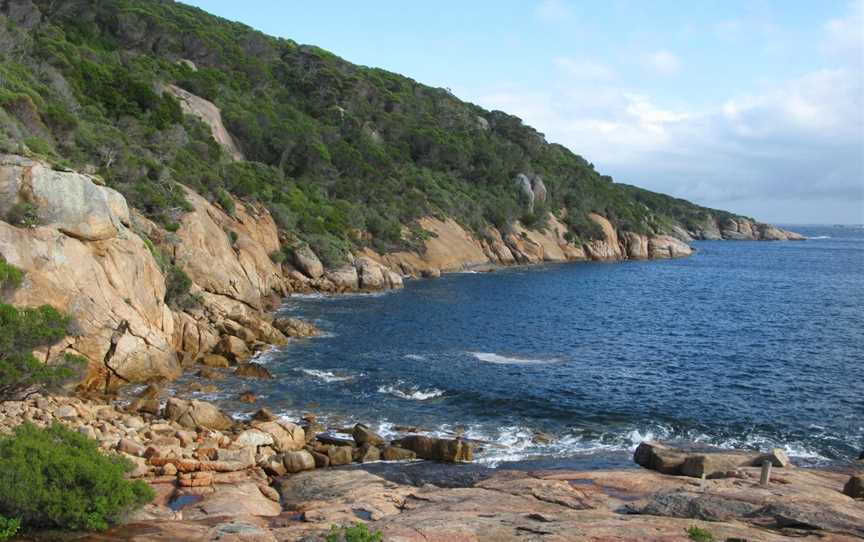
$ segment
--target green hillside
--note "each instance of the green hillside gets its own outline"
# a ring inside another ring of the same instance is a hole
[[[540,226],[548,210],[564,218],[574,239],[589,239],[600,234],[586,215],[593,210],[607,216],[619,229],[643,233],[668,231],[672,224],[701,220],[709,211],[684,201],[621,185],[596,171],[589,161],[554,143],[516,117],[461,101],[444,89],[432,88],[391,72],[351,64],[320,48],[270,37],[247,27],[168,0],[4,0],[0,32],[0,151],[41,155],[63,166],[96,173],[126,196],[132,205],[171,230],[187,207],[177,183],[185,184],[230,208],[225,192],[266,203],[281,227],[307,240],[326,260],[337,261],[344,250],[366,242],[383,251],[406,247],[422,239],[424,232],[411,225],[416,218],[430,214],[451,216],[467,227],[481,233],[488,224],[504,229],[517,218],[528,226]],[[211,138],[209,128],[192,116],[184,116],[176,99],[161,90],[163,84],[173,84],[215,103],[247,160],[235,161]],[[541,175],[548,190],[548,199],[530,211],[513,179],[519,173]]]

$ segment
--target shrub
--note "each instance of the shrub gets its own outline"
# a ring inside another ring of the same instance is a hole
[[[185,272],[174,264],[169,264],[165,270],[166,291],[164,300],[168,304],[177,307],[179,307],[186,302],[189,295],[189,290],[192,284],[191,280]]]
[[[269,256],[272,262],[276,264],[281,264],[286,261],[287,257],[284,251],[282,249],[271,252]]]
[[[217,200],[220,206],[223,208],[225,212],[231,216],[234,216],[236,209],[235,202],[228,193],[228,192],[223,189],[220,189],[217,194]]]
[[[131,510],[152,500],[154,496],[153,490],[143,481],[128,482],[123,476],[134,467],[129,461],[117,455],[107,456],[100,453],[97,442],[58,424],[42,430],[28,422],[14,430],[11,436],[0,437],[0,513],[18,518],[24,528],[57,528],[67,530],[104,530]]]
[[[45,156],[49,156],[53,155],[53,149],[50,143],[43,139],[38,137],[30,137],[24,139],[24,142],[31,151],[36,154]]]
[[[332,525],[326,538],[326,542],[379,542],[383,540],[383,533],[376,531],[370,532],[367,525],[363,523],[357,523],[351,527],[339,527]]]
[[[21,284],[23,277],[23,273],[15,267],[9,264],[0,257],[0,289],[1,289],[7,286],[16,287]]]
[[[60,365],[49,365],[41,362],[32,355],[33,349],[43,346],[49,346],[63,338],[67,333],[69,318],[61,314],[55,309],[47,305],[36,308],[18,308],[5,304],[0,304],[0,400],[14,399],[29,390],[59,383],[73,375],[73,367],[81,362],[80,357],[66,356]]]
[[[0,516],[0,542],[4,542],[14,536],[20,528],[20,520],[13,518],[7,518],[1,515]]]
[[[694,525],[685,530],[690,539],[696,542],[712,542],[714,539],[713,535],[707,530]]]

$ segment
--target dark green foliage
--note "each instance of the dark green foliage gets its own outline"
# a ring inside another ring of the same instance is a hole
[[[370,531],[366,524],[357,522],[354,526],[348,527],[339,527],[332,525],[326,538],[326,542],[381,542],[383,539],[383,533],[379,531]]]
[[[353,65],[321,49],[271,37],[180,3],[151,0],[105,0],[98,2],[61,2],[35,0],[43,21],[29,33],[9,25],[17,53],[0,59],[0,103],[26,133],[31,150],[78,167],[94,164],[109,185],[121,191],[136,208],[167,227],[177,223],[190,208],[178,183],[187,185],[234,214],[234,203],[228,195],[266,204],[282,228],[327,251],[334,262],[343,251],[366,243],[371,233],[371,245],[380,250],[415,248],[416,238],[401,235],[419,216],[451,216],[463,225],[481,234],[490,224],[503,229],[519,219],[534,227],[543,227],[547,211],[566,214],[570,238],[586,240],[598,233],[586,215],[593,211],[608,217],[617,228],[643,233],[664,232],[679,219],[691,224],[710,211],[685,202],[673,204],[616,183],[595,171],[593,165],[559,145],[551,144],[517,117],[462,102],[445,90],[428,87],[402,76],[382,70]],[[183,116],[178,101],[161,89],[171,83],[212,101],[222,110],[222,119],[248,160],[234,162],[214,140],[209,128],[191,115]],[[544,207],[529,214],[512,180],[517,173],[542,175],[549,194]],[[194,59],[195,70],[176,59]],[[0,141],[17,141],[10,130]]]
[[[4,542],[14,536],[20,530],[20,520],[13,518],[7,518],[1,515],[0,516],[0,542]]]
[[[189,300],[189,290],[193,282],[184,271],[175,265],[169,264],[165,270],[165,279],[166,285],[165,302],[170,305],[181,308],[187,304]]]
[[[60,364],[50,365],[41,362],[32,355],[33,349],[44,346],[50,346],[66,336],[70,320],[52,307],[45,305],[38,308],[17,308],[10,305],[0,303],[0,400],[8,400],[16,398],[28,391],[60,383],[73,375],[75,366],[81,363],[79,358],[67,355]]]
[[[284,263],[287,259],[287,255],[286,255],[285,251],[280,249],[276,251],[271,252],[269,256],[272,262],[276,264],[280,264]]]
[[[689,539],[698,542],[712,542],[714,539],[713,535],[707,530],[696,526],[692,526],[685,530]]]
[[[0,437],[0,514],[20,519],[24,528],[54,528],[66,530],[104,530],[122,518],[125,513],[152,500],[154,496],[152,489],[143,481],[130,482],[124,479],[124,474],[132,469],[131,463],[119,456],[105,456],[98,450],[98,443],[59,424],[44,430],[27,423],[16,428],[13,435]]]

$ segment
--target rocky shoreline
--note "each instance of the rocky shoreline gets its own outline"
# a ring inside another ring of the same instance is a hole
[[[695,526],[711,533],[715,540],[775,541],[788,539],[846,541],[864,538],[864,462],[837,470],[796,469],[781,450],[705,452],[676,449],[645,441],[635,450],[634,462],[645,468],[608,471],[511,471],[490,469],[470,463],[476,445],[469,442],[410,435],[389,443],[361,424],[335,434],[326,430],[311,414],[293,422],[276,418],[262,408],[250,422],[234,421],[209,403],[157,397],[157,390],[149,389],[138,402],[125,405],[72,397],[36,395],[26,400],[0,403],[0,432],[26,421],[42,426],[59,422],[98,441],[105,453],[119,453],[137,465],[131,476],[146,480],[156,491],[157,499],[108,533],[63,537],[96,541],[192,540],[253,541],[323,540],[332,525],[349,525],[359,521],[383,532],[386,540],[687,540],[687,529]],[[767,485],[760,484],[761,464],[775,467]]]

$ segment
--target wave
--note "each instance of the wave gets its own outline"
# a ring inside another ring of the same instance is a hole
[[[416,361],[422,361],[426,360],[426,357],[421,355],[415,354],[407,354],[403,356],[406,359],[408,359]]]
[[[403,382],[399,381],[396,385],[382,386],[376,390],[380,393],[392,395],[401,399],[422,401],[439,397],[444,395],[445,391],[435,388],[423,390],[417,386],[413,386],[405,388]]]
[[[809,237],[806,239],[813,240],[819,240],[826,239],[830,239],[833,237],[826,235],[822,235],[818,236]]]
[[[328,383],[335,382],[350,381],[356,377],[352,375],[338,375],[330,371],[326,371],[314,369],[298,368],[298,370],[308,375]]]
[[[481,361],[495,364],[518,365],[541,364],[555,363],[561,361],[559,358],[530,358],[515,356],[507,356],[494,353],[480,352],[469,352],[472,356]]]

